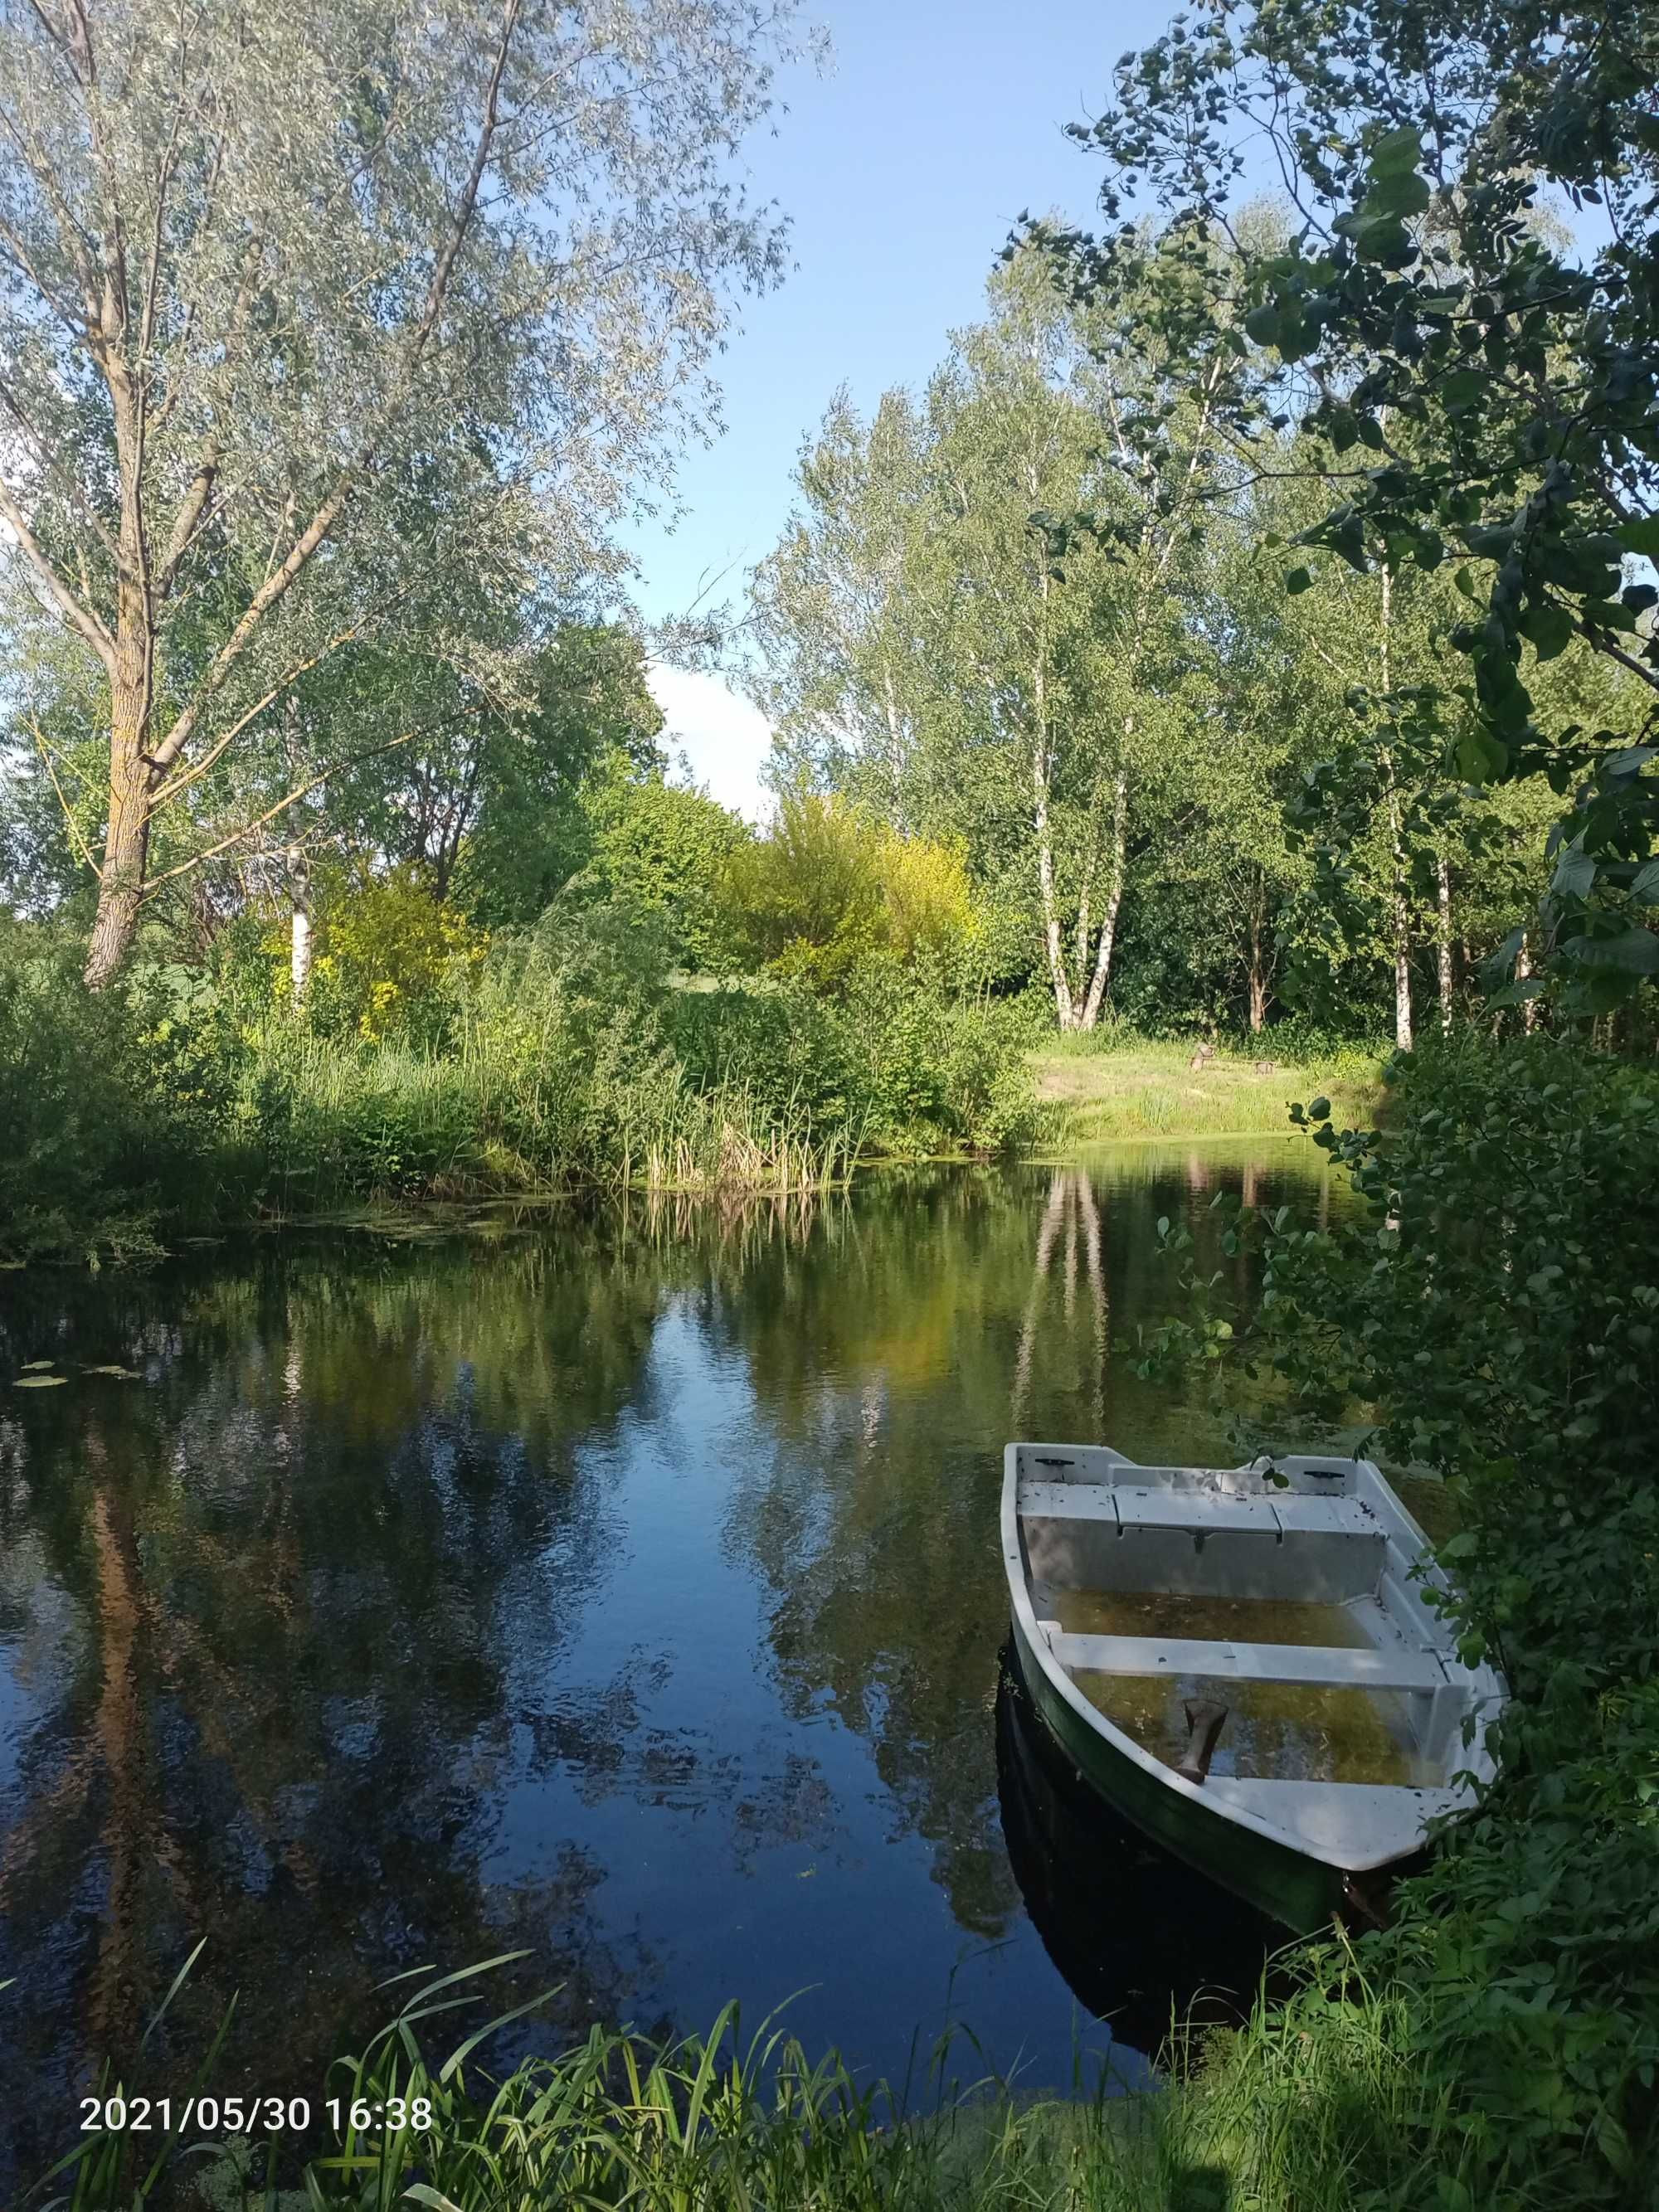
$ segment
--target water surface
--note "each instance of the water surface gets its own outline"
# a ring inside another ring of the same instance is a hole
[[[1177,1986],[1260,1964],[1261,1932],[1237,1906],[1200,1899],[1175,1911],[1167,1942],[1138,1899],[1152,1857],[1132,1840],[1055,1843],[1049,1782],[1001,1745],[996,1702],[1007,1610],[995,1527],[1002,1445],[1010,1436],[1103,1439],[1148,1462],[1226,1456],[1224,1407],[1188,1406],[1133,1374],[1136,1331],[1170,1300],[1154,1250],[1158,1216],[1190,1214],[1204,1240],[1216,1188],[1318,1201],[1317,1154],[1303,1143],[1112,1150],[1084,1166],[893,1174],[822,1204],[716,1213],[641,1205],[424,1237],[289,1239],[193,1254],[146,1276],[9,1278],[0,1310],[0,2108],[14,2115],[14,2173],[70,2139],[73,2091],[104,2051],[142,2087],[173,2081],[240,1988],[219,2084],[318,2091],[320,2063],[383,2018],[386,1976],[525,1948],[530,1958],[498,1976],[501,2005],[558,1984],[531,2043],[556,2044],[594,2018],[689,2032],[736,1996],[752,2023],[777,2004],[810,2046],[836,2044],[860,2073],[900,2076],[953,2020],[980,2039],[953,2070],[1021,2069],[1030,2086],[1067,2084],[1078,2053],[1112,2045],[1088,2007],[1116,2012],[1120,2066],[1133,2076]],[[137,2034],[198,1936],[210,1942],[162,2035],[136,2061]],[[1003,1828],[1015,1766],[1021,1792],[1016,1874]],[[1068,1957],[1060,1924],[1077,1905],[1091,1930]],[[11,1388],[40,1359],[62,1383]]]

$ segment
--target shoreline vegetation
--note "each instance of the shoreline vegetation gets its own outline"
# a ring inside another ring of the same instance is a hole
[[[1243,1048],[1200,1037],[1143,1038],[1119,1024],[1056,1042],[1041,1000],[975,990],[948,965],[871,951],[832,982],[786,972],[687,983],[671,969],[648,918],[607,905],[563,912],[403,979],[395,1025],[371,976],[343,976],[298,1010],[271,994],[269,961],[258,944],[229,946],[210,973],[146,962],[97,994],[82,986],[72,935],[33,923],[0,929],[0,1107],[11,1141],[0,1170],[0,1259],[141,1262],[190,1237],[625,1189],[719,1200],[789,1196],[844,1187],[856,1170],[881,1163],[1068,1156],[1101,1140],[1291,1133],[1291,1102],[1323,1092],[1363,1116],[1380,1096],[1381,1052],[1306,1035],[1287,1023]]]
[[[1398,1886],[1389,1924],[1291,1948],[1240,2027],[1170,2036],[1156,2093],[1115,2097],[1079,2079],[1070,2097],[1022,2099],[1017,2086],[987,2081],[922,2115],[769,2030],[739,2051],[729,2010],[704,2040],[664,2047],[596,2028],[586,2042],[489,2080],[487,2045],[467,2039],[459,2059],[428,2065],[422,2027],[468,1973],[421,1989],[362,2059],[336,2062],[340,2094],[430,2095],[438,2119],[424,2136],[367,2134],[317,2163],[291,2204],[528,2208],[578,2203],[659,2212],[1482,2212],[1489,2204],[1577,2212],[1650,2205],[1659,2161],[1654,2083],[1659,2076],[1659,1911],[1651,1884],[1659,1778],[1659,1578],[1632,1564],[1659,1557],[1659,1496],[1646,1472],[1659,1381],[1652,1359],[1656,1187],[1623,1170],[1659,1143],[1659,1082],[1651,1070],[1541,1036],[1503,1046],[1471,1032],[1424,1049],[1395,1070],[1386,1131],[1342,1129],[1311,1106],[1316,1139],[1350,1182],[1355,1203],[1328,1224],[1223,1201],[1226,1237],[1261,1262],[1264,1294],[1243,1303],[1238,1269],[1197,1273],[1178,1225],[1169,1231],[1171,1315],[1147,1361],[1203,1379],[1235,1357],[1282,1378],[1288,1418],[1328,1424],[1356,1399],[1379,1407],[1378,1455],[1443,1479],[1461,1650],[1502,1666],[1510,1683],[1497,1785],[1443,1835],[1427,1870]],[[96,2211],[191,2202],[157,2143],[89,2134],[31,2201]],[[258,2146],[239,2179],[221,2164],[206,2203],[270,2203]],[[1493,1162],[1501,1164],[1505,1212],[1492,1214]]]
[[[1220,2212],[1245,2203],[1333,2212],[1436,2180],[1417,2148],[1425,2117],[1402,2045],[1403,1997],[1368,1980],[1344,1944],[1321,1948],[1316,1975],[1282,2007],[1259,1997],[1237,2030],[1174,2031],[1169,2080],[1155,2091],[1123,2090],[1104,2061],[1095,2081],[1074,2080],[1069,2094],[1035,2094],[979,2073],[970,2033],[958,2030],[934,2049],[920,2087],[860,2081],[834,2051],[814,2058],[773,2019],[745,2038],[736,2006],[726,2006],[707,2035],[666,2042],[596,2026],[583,2040],[494,2076],[488,2058],[494,2029],[523,2021],[526,2008],[465,2031],[442,2061],[428,2060],[422,2024],[436,2011],[477,2003],[474,1984],[509,1959],[422,1982],[358,2056],[342,2056],[307,2105],[318,2134],[195,2142],[184,2127],[156,2142],[114,2128],[92,2128],[24,2202],[103,2212],[153,2204],[242,2211],[417,2203],[447,2212],[521,2212],[575,2205],[645,2212]],[[398,2100],[422,2124],[394,2128],[373,2118]],[[198,2097],[214,2094],[210,2057],[195,2079]],[[121,2091],[106,2070],[98,2093],[106,2101]]]

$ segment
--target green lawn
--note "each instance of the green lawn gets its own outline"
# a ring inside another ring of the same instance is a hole
[[[1057,1146],[1067,1150],[1092,1142],[1162,1136],[1283,1134],[1289,1132],[1288,1104],[1324,1095],[1331,1100],[1340,1123],[1372,1121],[1382,1094],[1379,1058],[1352,1047],[1315,1060],[1279,1060],[1267,1045],[1257,1054],[1222,1048],[1199,1070],[1189,1066],[1194,1048],[1188,1042],[1133,1040],[1086,1050],[1054,1043],[1030,1055],[1038,1101],[1052,1113]]]

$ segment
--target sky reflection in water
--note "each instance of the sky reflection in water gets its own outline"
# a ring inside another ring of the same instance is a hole
[[[1054,2087],[1111,2036],[1076,2003],[1043,1939],[1093,2004],[1121,2004],[1120,2061],[1132,2079],[1179,1983],[1252,1972],[1249,1923],[1181,1898],[1132,1843],[1023,1822],[1019,1859],[1042,1935],[1012,1869],[999,1810],[996,1691],[1007,1613],[994,1522],[1006,1438],[1103,1437],[1139,1459],[1226,1455],[1224,1421],[1133,1376],[1134,1332],[1170,1296],[1152,1251],[1159,1213],[1202,1215],[1219,1184],[1319,1202],[1308,1147],[1293,1144],[1103,1152],[1088,1169],[922,1171],[870,1180],[849,1200],[722,1218],[646,1205],[479,1236],[299,1240],[220,1252],[138,1279],[12,1279],[0,1320],[0,1388],[28,1360],[53,1358],[66,1384],[0,1399],[0,2081],[18,2171],[71,2139],[71,2093],[95,2051],[125,2056],[197,1936],[210,1944],[163,2036],[128,2078],[159,2090],[201,2049],[233,1988],[242,1992],[218,2085],[319,2091],[321,2062],[385,2016],[376,1982],[426,1960],[448,1967],[523,1945],[532,1956],[499,1977],[499,2004],[561,1984],[524,2046],[553,2045],[593,2017],[690,2031],[736,1995],[750,2023],[787,2000],[794,2032],[867,2073],[902,2076],[952,2019],[974,2030],[951,2070],[972,2080],[989,2063]],[[1208,1932],[1162,1951],[1146,1929],[1164,1914]],[[1115,1990],[1112,1926],[1135,1931]],[[1083,1905],[1080,1963],[1060,1923]],[[136,1366],[141,1381],[84,1372],[101,1363]]]

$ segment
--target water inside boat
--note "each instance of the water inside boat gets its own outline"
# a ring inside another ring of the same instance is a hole
[[[1126,1589],[1058,1589],[1051,1595],[1052,1613],[1066,1632],[1340,1648],[1364,1648],[1370,1640],[1357,1614],[1346,1604]]]
[[[1406,1696],[1355,1686],[1249,1680],[1193,1674],[1103,1674],[1080,1667],[1073,1674],[1078,1687],[1098,1710],[1149,1753],[1173,1767],[1186,1755],[1191,1736],[1183,1706],[1188,1699],[1206,1698],[1226,1706],[1228,1716],[1210,1770],[1218,1776],[1415,1785],[1440,1780],[1441,1768],[1420,1757]],[[1359,1650],[1371,1644],[1362,1620],[1348,1605],[1143,1591],[1075,1589],[1054,1592],[1053,1613],[1066,1633]]]
[[[1273,1682],[1198,1675],[1124,1676],[1076,1668],[1072,1675],[1079,1690],[1125,1734],[1167,1765],[1176,1766],[1188,1751],[1191,1734],[1184,1710],[1186,1700],[1205,1698],[1225,1707],[1228,1713],[1208,1771],[1217,1778],[1428,1786],[1443,1780],[1444,1761],[1425,1759],[1414,1739],[1409,1698],[1401,1693],[1322,1684]]]

